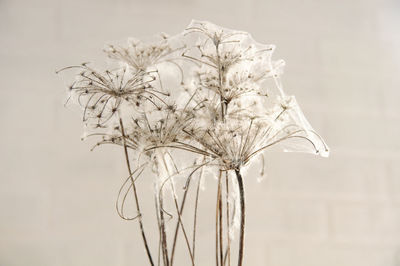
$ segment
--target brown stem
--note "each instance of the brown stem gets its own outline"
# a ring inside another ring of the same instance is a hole
[[[221,115],[222,121],[225,121],[225,112],[224,107],[225,103],[224,98],[222,94],[222,80],[223,70],[221,66],[219,51],[219,44],[220,43],[216,44],[217,63],[218,71],[218,83],[219,87],[220,101]]]
[[[175,206],[178,216],[178,222],[180,225],[180,227],[184,236],[188,250],[191,260],[193,266],[195,265],[189,242],[184,225],[183,224],[181,215],[181,211],[180,211],[177,199],[175,188],[173,183],[172,180],[169,180],[171,187],[173,198]],[[165,169],[169,176],[171,176],[169,168],[165,159],[164,154],[162,154],[162,161],[164,165]],[[170,265],[172,266],[173,260],[172,258],[171,261]]]
[[[220,179],[221,177],[219,175],[218,182],[217,196],[216,211],[216,218],[216,236],[215,234],[216,240],[216,266],[217,266],[221,265],[218,263],[220,262],[219,257],[219,231],[220,233],[219,224],[219,215],[220,197],[221,190],[220,183]],[[221,176],[221,171],[220,174]]]
[[[229,195],[229,188],[228,173],[227,171],[225,176],[226,190],[226,208],[227,208],[226,212],[226,216],[227,234],[227,247],[226,254],[224,260],[224,266],[226,263],[226,257],[228,260],[228,264],[229,266],[231,265],[230,258],[230,214]]]
[[[140,207],[136,188],[132,174],[129,158],[126,142],[125,135],[125,133],[123,123],[121,118],[120,120],[121,132],[123,139],[123,143],[126,162],[130,177],[134,194],[134,195],[136,206],[137,211],[139,216],[138,217],[139,224],[143,241],[148,258],[151,265],[154,266],[150,250],[148,246],[147,240],[145,235]]]
[[[238,266],[242,266],[243,262],[244,248],[244,243],[245,223],[245,202],[244,191],[243,180],[239,169],[235,169],[235,171],[238,183],[240,196],[240,207],[241,211],[240,228],[239,249],[238,262]]]
[[[170,260],[170,265],[172,266],[174,261],[174,257],[177,240],[180,223],[181,223],[179,219],[178,220],[175,229],[174,237],[173,242],[173,243]],[[188,190],[188,187],[187,187],[184,193],[179,212],[179,216],[183,213],[183,209],[185,204],[186,199]],[[190,185],[190,181],[189,180],[187,184],[188,186]]]
[[[168,247],[166,232],[165,219],[164,201],[162,200],[164,199],[162,187],[160,189],[157,194],[158,194],[158,197],[156,197],[156,201],[158,202],[159,224],[160,237],[161,245],[161,250],[163,261],[163,265],[165,266],[169,266]],[[159,175],[160,175],[160,167],[161,162],[157,161]],[[163,176],[159,176],[159,178],[161,181],[162,177]]]
[[[196,241],[196,237],[197,219],[198,205],[200,190],[201,181],[203,173],[203,169],[202,169],[200,174],[197,186],[195,202],[194,213],[193,232],[192,251],[193,257],[195,260],[195,250],[196,244],[195,246]]]
[[[160,212],[158,199],[157,196],[159,194],[155,193],[155,204],[156,214],[157,222],[159,233],[158,253],[158,256],[157,265],[160,266],[161,256],[162,237],[161,222],[160,215],[159,217]]]
[[[161,196],[159,199],[160,212],[160,216],[161,240],[162,252],[163,256],[164,266],[169,266],[168,251],[166,233],[165,226],[165,222],[163,204],[163,200]]]
[[[182,215],[186,200],[188,191],[189,191],[190,182],[193,175],[196,171],[204,166],[204,164],[201,164],[201,165],[195,168],[189,175],[187,179],[187,181],[184,188],[184,192],[183,199],[182,199],[179,212],[179,216],[181,216]],[[177,240],[178,232],[180,224],[180,220],[178,220],[175,228],[175,232],[174,236],[172,249],[171,253],[171,257],[170,262],[171,260],[171,266],[173,265],[173,262],[174,256]],[[195,244],[193,240],[192,247],[192,253],[193,263],[194,261],[194,250]],[[195,233],[193,233],[193,239],[194,239],[195,239]],[[197,200],[195,204],[196,204],[195,209],[197,209]],[[195,218],[194,218],[196,221],[196,211],[195,214]],[[198,192],[197,190],[197,194],[198,196]],[[195,229],[195,225],[194,223],[194,227]]]
[[[222,209],[222,172],[220,169],[219,182],[219,189],[218,187],[219,193],[218,203],[219,213],[219,245],[220,261],[220,265],[223,266],[223,250],[224,252],[223,245],[223,227],[222,218],[223,214]]]
[[[180,227],[184,236],[185,241],[187,246],[191,261],[192,265],[193,266],[195,265],[193,256],[191,250],[188,237],[184,226],[182,220],[181,214],[179,212],[179,208],[177,200],[175,194],[175,192],[173,192],[174,194],[174,201],[176,209],[178,213],[178,220],[180,224]]]

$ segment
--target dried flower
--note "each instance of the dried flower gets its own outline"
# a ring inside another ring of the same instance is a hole
[[[69,89],[71,98],[83,108],[83,121],[95,129],[89,136],[102,136],[96,147],[103,144],[115,144],[123,147],[129,175],[119,191],[119,198],[123,194],[122,205],[117,202],[118,214],[126,220],[123,210],[127,193],[133,191],[137,213],[132,219],[138,218],[143,239],[150,264],[154,264],[144,231],[135,180],[149,165],[157,175],[154,179],[157,220],[160,236],[159,262],[163,262],[164,266],[173,265],[174,254],[178,231],[182,230],[193,266],[195,261],[194,244],[190,245],[181,216],[191,180],[196,171],[207,166],[215,170],[218,181],[217,210],[217,265],[225,265],[225,260],[230,252],[230,243],[235,221],[240,225],[238,266],[243,264],[245,213],[244,185],[241,169],[251,163],[252,159],[274,145],[282,145],[285,151],[301,151],[328,156],[329,150],[322,138],[314,131],[304,116],[294,97],[285,95],[280,80],[284,64],[283,60],[273,61],[271,56],[276,46],[259,44],[246,32],[225,29],[208,22],[193,21],[184,32],[170,38],[164,35],[156,42],[145,42],[131,38],[125,46],[108,45],[105,51],[108,57],[120,63],[115,70],[97,71],[86,64],[70,67],[81,71]],[[167,184],[171,187],[168,194],[173,201],[177,215],[177,221],[171,253],[168,248],[167,225],[164,215],[172,216],[164,207],[164,202],[168,199],[163,189]],[[178,167],[174,155],[177,150],[187,152],[203,163],[188,163],[188,167]],[[175,178],[183,173],[183,169],[192,171],[186,178],[181,205],[178,201],[178,193],[174,182]],[[225,241],[222,235],[223,185],[223,173],[225,173],[227,235]],[[197,190],[194,215],[196,220],[200,181]],[[131,154],[137,159],[137,167],[131,168]],[[170,65],[180,73],[171,73]],[[229,183],[234,184],[234,189],[228,190]],[[140,158],[146,158],[142,164]],[[230,210],[236,211],[230,216]]]
[[[172,59],[174,59],[174,53],[184,48],[183,46],[177,47],[172,47],[170,42],[170,38],[165,34],[160,34],[160,41],[152,42],[147,43],[137,39],[133,38],[128,39],[126,46],[122,46],[108,45],[104,50],[107,55],[112,59],[116,60],[120,62],[124,62],[137,71],[146,71],[150,68],[155,66],[163,62],[172,62]]]
[[[165,103],[162,98],[166,95],[153,87],[152,82],[156,79],[150,72],[146,72],[147,76],[143,76],[144,72],[134,72],[124,67],[120,69],[112,70],[107,70],[103,72],[98,71],[88,66],[86,62],[80,66],[74,66],[68,68],[76,68],[81,70],[74,83],[69,88],[70,96],[69,98],[75,100],[83,109],[83,122],[94,121],[94,126],[99,128],[106,127],[106,124],[117,114],[124,104],[139,107],[144,103],[149,102],[159,110]]]

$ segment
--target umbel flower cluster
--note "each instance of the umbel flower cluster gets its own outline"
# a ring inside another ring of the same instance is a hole
[[[173,36],[161,34],[151,41],[132,39],[121,45],[109,45],[103,50],[112,62],[107,70],[100,70],[87,63],[65,68],[78,71],[76,77],[69,87],[69,101],[78,104],[81,108],[87,137],[91,136],[99,138],[95,147],[105,144],[115,144],[122,148],[129,174],[122,186],[117,201],[117,210],[122,219],[138,221],[149,264],[169,266],[173,265],[178,233],[182,233],[191,265],[196,265],[195,244],[197,211],[200,181],[205,171],[217,178],[215,256],[216,264],[220,266],[233,264],[231,244],[237,241],[237,265],[243,265],[245,222],[245,200],[243,178],[243,168],[248,166],[272,146],[279,145],[286,151],[299,151],[328,156],[328,148],[322,139],[312,128],[305,118],[294,97],[284,93],[280,80],[284,65],[283,60],[273,61],[271,57],[275,47],[258,43],[246,32],[225,29],[208,22],[192,21],[183,33]],[[158,250],[152,250],[147,238],[140,206],[140,190],[136,179],[149,168],[154,182],[155,208],[159,238]],[[191,235],[185,228],[182,216],[190,185],[194,179],[198,180],[194,198],[195,204],[194,222]],[[126,198],[131,193],[137,213],[128,217],[124,212]],[[176,187],[175,178],[184,176],[185,184],[182,197],[178,197],[182,189]],[[165,208],[167,199],[173,200],[174,213]],[[172,231],[166,229],[171,226],[171,217],[175,218],[176,224]],[[238,240],[234,239],[235,234],[239,235]]]

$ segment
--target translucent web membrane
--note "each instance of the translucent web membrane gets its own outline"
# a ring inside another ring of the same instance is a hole
[[[187,49],[182,53],[182,57],[192,62],[192,66],[185,67],[185,74],[189,76],[190,86],[189,91],[195,94],[194,101],[197,105],[203,104],[203,115],[209,118],[220,119],[219,102],[225,103],[225,111],[227,123],[235,123],[239,120],[243,121],[242,125],[250,125],[249,120],[263,121],[264,126],[263,131],[268,133],[267,137],[255,139],[260,139],[260,143],[253,143],[255,151],[263,151],[268,147],[278,144],[287,152],[306,152],[320,155],[325,157],[329,155],[329,149],[322,138],[313,129],[301,110],[294,96],[285,95],[280,78],[285,64],[283,60],[272,61],[272,56],[275,46],[262,44],[255,41],[249,33],[223,28],[209,22],[193,20],[183,33],[184,42]],[[235,136],[240,135],[240,132],[233,132],[232,125],[227,125],[226,131],[219,140],[216,134],[207,144],[204,131],[197,138],[203,142],[203,146],[210,150],[224,139],[227,145],[235,143]],[[210,134],[208,128],[216,129],[216,124],[209,121],[204,122],[199,119],[198,125]],[[238,160],[237,155],[239,151],[228,151],[235,154],[230,160]],[[226,132],[231,132],[231,141],[227,141]],[[229,117],[234,116],[235,122],[229,122]],[[241,128],[241,132],[247,132],[245,128]],[[252,153],[249,149],[246,153]],[[254,129],[249,128],[249,132]]]
[[[108,45],[103,51],[118,65],[108,70],[98,70],[86,64],[68,67],[79,71],[75,81],[69,88],[71,99],[83,108],[83,120],[88,129],[88,136],[101,131],[100,135],[105,136],[99,144],[121,144],[120,118],[124,123],[130,148],[142,152],[148,148],[143,146],[146,142],[162,146],[178,147],[204,155],[218,156],[231,163],[240,160],[245,163],[254,152],[262,152],[272,145],[280,145],[284,151],[305,152],[328,156],[329,150],[322,138],[314,131],[301,110],[294,96],[289,96],[284,93],[280,78],[285,64],[283,60],[272,61],[272,56],[275,46],[262,44],[255,41],[249,33],[223,28],[209,22],[193,20],[182,33],[170,37],[164,34],[158,35],[155,41],[142,41],[130,38],[124,45]],[[255,141],[251,147],[243,147],[246,143],[236,142],[237,135],[243,139],[254,137]],[[234,131],[236,124],[240,126],[239,132]],[[256,124],[256,136],[246,135],[254,132]],[[216,145],[223,140],[228,145]],[[212,149],[221,146],[221,151]],[[219,129],[213,132],[208,129]]]

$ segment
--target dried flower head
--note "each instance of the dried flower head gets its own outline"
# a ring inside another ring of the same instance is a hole
[[[244,134],[249,134],[249,138],[254,138],[256,145],[246,148],[238,148],[241,152],[235,149],[234,155],[229,155],[230,160],[224,159],[222,161],[235,161],[241,164],[247,163],[251,157],[249,151],[263,151],[272,144],[283,143],[286,151],[305,151],[320,154],[324,156],[328,154],[328,148],[322,139],[310,126],[293,97],[286,96],[283,92],[279,77],[282,73],[283,60],[272,61],[271,57],[275,47],[271,45],[263,45],[254,41],[248,33],[221,28],[208,22],[193,21],[186,30],[185,35],[188,39],[188,48],[183,55],[197,66],[194,77],[196,84],[193,88],[195,92],[195,101],[205,108],[199,109],[196,115],[202,136],[193,136],[206,149],[219,156],[232,149],[221,144],[241,146],[234,142],[233,135],[244,137]],[[230,135],[226,132],[232,132],[232,125],[237,125],[238,132]],[[261,130],[252,123],[247,123],[254,120],[259,125],[263,125]],[[187,37],[195,35],[195,39]],[[250,128],[242,127],[247,124]],[[219,151],[214,150],[218,147]]]
[[[171,62],[172,59],[174,59],[174,53],[184,48],[183,46],[177,47],[172,47],[170,42],[170,38],[165,34],[160,34],[160,40],[153,42],[144,42],[140,40],[133,38],[128,39],[127,45],[123,46],[109,45],[104,49],[105,53],[112,59],[116,60],[120,62],[124,62],[137,71],[147,71],[149,67],[153,67],[163,62]]]
[[[80,70],[75,81],[69,88],[70,98],[76,101],[83,109],[83,122],[93,122],[94,127],[105,127],[108,122],[118,113],[124,104],[139,107],[147,102],[149,102],[159,110],[166,103],[163,99],[165,93],[159,91],[153,87],[152,82],[157,78],[150,72],[134,72],[124,67],[120,69],[112,70],[107,70],[103,72],[98,71],[88,66],[86,62],[80,66],[74,66],[68,68],[76,68]]]

